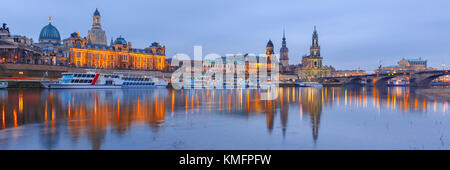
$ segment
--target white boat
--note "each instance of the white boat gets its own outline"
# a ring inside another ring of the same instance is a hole
[[[0,89],[5,88],[9,87],[8,86],[8,82],[2,81],[0,81]]]
[[[402,79],[399,79],[395,80],[390,80],[387,82],[387,86],[407,86],[409,85],[409,81]]]
[[[163,79],[154,79],[155,85],[157,88],[166,88],[168,85],[168,81]]]
[[[164,87],[164,88],[168,85],[168,81],[167,81],[163,79],[159,79],[152,76],[144,75],[146,74],[126,73],[116,73],[121,80],[122,82],[122,88],[139,88],[158,87]]]
[[[242,79],[244,78],[237,79],[239,78],[235,77],[232,79],[226,79],[223,81],[224,87],[225,88],[230,89],[239,88],[237,89],[246,88],[245,80]]]
[[[319,88],[323,87],[323,85],[319,83],[315,82],[300,82],[295,84],[299,85],[297,86],[304,87],[312,87]]]
[[[195,77],[191,79],[192,83],[192,88],[196,89],[200,89],[208,87],[208,80],[205,76],[201,76],[199,77]]]
[[[106,89],[129,88],[140,88],[159,87],[163,87],[167,86],[168,82],[163,80],[155,81],[153,77],[144,75],[138,75],[131,73],[113,73],[109,74],[103,73],[97,73],[90,71],[86,73],[63,73],[62,77],[59,81],[55,82],[43,81],[41,83],[45,88],[56,89]]]

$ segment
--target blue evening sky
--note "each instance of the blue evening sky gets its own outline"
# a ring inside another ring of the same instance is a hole
[[[283,28],[286,28],[287,43],[291,64],[299,64],[302,55],[309,53],[313,26],[317,25],[321,50],[325,65],[331,65],[338,69],[362,69],[373,71],[381,61],[382,65],[393,65],[402,58],[422,58],[428,60],[429,66],[442,68],[442,64],[450,65],[449,55],[450,51],[450,1],[444,0],[413,1],[409,0],[376,0],[371,1],[353,0],[320,0],[308,1],[292,0],[288,1],[242,0],[143,0],[139,1],[93,0],[13,0],[1,2],[0,10],[0,22],[6,22],[13,34],[24,35],[37,41],[40,29],[48,23],[48,15],[53,17],[52,24],[58,28],[62,38],[68,38],[69,34],[78,30],[82,36],[86,36],[87,32],[91,27],[93,11],[98,7],[102,17],[102,24],[108,38],[122,36],[136,48],[144,48],[154,41],[159,41],[167,47],[167,56],[172,57],[175,52],[193,55],[193,45],[203,45],[203,55],[210,53],[216,53],[223,55],[230,53],[264,53],[267,40],[272,39],[278,54],[281,43]]]

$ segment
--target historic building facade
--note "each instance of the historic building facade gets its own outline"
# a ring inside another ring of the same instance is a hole
[[[300,79],[307,79],[309,80],[314,78],[331,76],[332,71],[334,71],[334,68],[330,66],[323,66],[322,62],[323,58],[321,56],[320,51],[320,47],[318,41],[318,34],[315,26],[314,25],[314,29],[312,37],[312,44],[310,48],[310,55],[308,56],[303,56],[301,62],[301,67],[297,67],[297,71],[296,69],[297,74]]]
[[[3,23],[2,27],[0,27],[0,63],[24,64],[42,64],[41,49],[38,47],[33,45],[33,40],[24,36],[15,35],[11,35],[8,27],[6,27],[7,23]]]
[[[87,39],[89,44],[100,45],[102,45],[106,46],[107,44],[107,39],[105,31],[102,29],[101,24],[101,17],[100,13],[97,8],[96,9],[93,16],[93,22],[91,30],[88,31]]]
[[[280,62],[282,67],[281,68],[282,71],[289,71],[289,60],[288,53],[289,51],[286,45],[286,42],[285,31],[283,31],[282,46],[280,49]]]
[[[166,70],[166,65],[165,46],[161,46],[159,42],[155,42],[145,49],[141,49],[133,48],[131,43],[126,41],[123,37],[120,36],[108,46],[106,42],[106,34],[101,28],[101,18],[98,9],[96,9],[93,18],[93,28],[88,32],[88,36],[84,38],[81,37],[78,32],[72,33],[69,38],[63,40],[64,55],[68,60],[68,64],[75,67],[93,68],[112,69],[125,69],[148,70]]]
[[[377,73],[386,74],[402,72],[413,72],[429,70],[436,70],[436,68],[427,68],[427,61],[421,58],[415,59],[406,59],[404,58],[396,63],[399,65],[383,66],[385,67],[380,66],[376,71]]]

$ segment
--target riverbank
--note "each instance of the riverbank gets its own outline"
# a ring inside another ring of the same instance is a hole
[[[450,88],[440,87],[435,87],[437,88],[422,89],[418,89],[417,88],[416,93],[424,95],[431,97],[440,99],[450,101]]]
[[[84,68],[80,68],[64,66],[43,65],[25,64],[0,64],[0,78],[6,79],[10,77],[27,78],[40,78],[44,76],[44,74],[46,78],[59,78],[62,76],[61,73],[66,72],[86,72],[86,70],[94,70],[99,73],[127,72],[149,74],[156,77],[171,77],[171,73],[158,71],[140,70],[116,69],[100,69]]]

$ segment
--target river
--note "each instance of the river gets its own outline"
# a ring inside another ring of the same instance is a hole
[[[71,90],[25,89],[10,89],[0,90],[1,117],[0,136],[0,149],[260,149],[264,150],[269,149],[450,149],[450,125],[448,101],[435,99],[417,94],[404,87],[375,88],[371,87],[350,88],[338,87],[310,88],[281,87],[276,90],[278,98],[274,100],[263,100],[261,96],[264,90],[247,89],[217,90],[131,89],[106,89],[102,90],[76,89]]]

